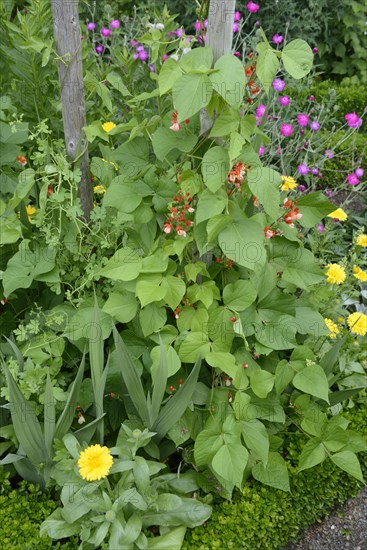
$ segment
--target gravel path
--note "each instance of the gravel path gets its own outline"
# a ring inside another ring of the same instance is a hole
[[[300,541],[294,544],[290,543],[287,550],[342,550],[346,549],[355,550],[367,550],[367,486],[355,498],[348,501],[338,510],[333,513],[320,524],[316,524],[305,531]]]

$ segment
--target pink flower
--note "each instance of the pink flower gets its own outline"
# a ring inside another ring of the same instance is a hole
[[[310,129],[314,131],[315,131],[319,130],[320,126],[320,123],[318,121],[314,121],[310,123]]]
[[[363,177],[364,173],[364,170],[361,168],[357,168],[355,171],[356,176],[359,177]]]
[[[314,95],[310,95],[308,99],[310,100],[308,101],[314,101],[315,100],[315,96]]]
[[[304,164],[300,164],[297,168],[298,173],[301,175],[307,175],[309,171],[309,170],[308,166]]]
[[[321,223],[319,224],[317,224],[316,227],[319,232],[322,233],[324,230],[325,229],[323,224]]]
[[[168,55],[166,54],[164,54],[162,58],[162,63],[163,63],[168,59]]]
[[[300,184],[298,188],[298,189],[300,192],[304,192],[306,190],[306,186],[302,184]]]
[[[290,98],[287,96],[280,96],[279,100],[279,104],[282,106],[288,106],[290,103]]]
[[[145,61],[147,61],[149,57],[149,55],[147,51],[143,50],[144,51],[139,52],[139,59],[144,62]]]
[[[134,47],[138,46],[138,42],[136,40],[132,40],[131,39],[130,44]]]
[[[281,44],[284,38],[282,35],[276,34],[274,36],[273,34],[272,40],[274,44]]]
[[[170,224],[164,224],[164,233],[169,234],[171,233],[172,229],[172,225]]]
[[[285,88],[285,82],[282,80],[278,78],[273,81],[272,85],[274,89],[275,90],[280,92],[281,91]]]
[[[264,154],[265,150],[263,146],[261,145],[259,149],[258,155],[261,156]]]
[[[251,0],[246,6],[247,11],[251,13],[257,13],[257,12],[260,8],[260,6],[259,5],[255,3]]]
[[[239,31],[239,25],[236,21],[233,25],[233,32],[235,33]]]
[[[240,21],[241,19],[241,15],[239,11],[236,11],[234,15],[234,19],[235,23],[236,21]]]
[[[347,121],[348,126],[353,128],[357,128],[362,125],[362,121],[355,112],[354,113],[350,113],[345,115],[345,117],[344,117]]]
[[[186,231],[180,226],[177,226],[176,231],[179,236],[186,237],[187,235]]]
[[[102,45],[98,44],[95,48],[95,50],[98,54],[102,54],[104,50],[104,49]]]
[[[100,32],[100,34],[104,37],[109,37],[111,34],[111,30],[107,28],[102,28]]]
[[[261,104],[257,107],[256,111],[256,115],[257,117],[261,117],[264,116],[266,109],[266,105]]]
[[[292,135],[293,131],[293,127],[291,124],[285,123],[280,125],[280,131],[283,136],[288,137]]]
[[[325,149],[324,155],[329,159],[334,158],[332,157],[336,154],[331,150],[327,149],[326,151]]]
[[[303,127],[307,126],[309,122],[309,118],[307,114],[302,113],[297,115],[297,121],[299,125],[299,126]]]
[[[110,28],[115,29],[119,29],[120,27],[120,21],[118,20],[112,20],[110,23]]]
[[[198,32],[201,30],[201,22],[198,20],[197,20],[194,25],[195,30]]]
[[[355,186],[359,184],[360,183],[358,177],[355,173],[351,174],[348,174],[346,178],[349,184],[353,186]]]
[[[94,30],[96,26],[95,23],[91,22],[90,21],[87,25],[87,29],[88,31],[92,31]]]
[[[233,55],[239,58],[241,55],[242,54],[238,51],[235,51]]]
[[[174,122],[170,127],[171,130],[175,132],[178,132],[180,129],[180,124],[178,122]]]
[[[313,175],[317,175],[319,172],[318,168],[312,168],[311,170],[311,174]]]
[[[316,55],[318,52],[319,51],[317,47],[316,47],[312,49],[313,54]]]

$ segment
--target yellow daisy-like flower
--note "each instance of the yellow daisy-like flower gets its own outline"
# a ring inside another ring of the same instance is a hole
[[[367,247],[367,235],[365,234],[361,234],[357,236],[356,240],[356,244],[363,247]]]
[[[101,195],[105,193],[106,192],[106,188],[102,185],[97,185],[96,187],[95,185],[93,189],[94,193]]]
[[[328,335],[329,338],[334,339],[336,338],[336,335],[340,333],[338,326],[332,320],[328,318],[324,318],[324,321],[326,325],[330,332]]]
[[[337,320],[339,323],[343,323],[344,320],[343,317],[339,316]]]
[[[339,208],[332,212],[333,213],[328,214],[328,217],[339,220],[339,221],[343,221],[347,220],[348,216],[345,211],[341,208]]]
[[[296,189],[298,185],[295,179],[289,176],[282,175],[281,178],[282,182],[281,189],[283,191],[291,191]]]
[[[102,125],[103,130],[108,133],[112,131],[116,126],[116,124],[112,122],[107,122]]]
[[[355,278],[356,278],[362,282],[367,282],[367,272],[362,270],[362,269],[357,266],[354,266],[353,269],[353,273]]]
[[[338,264],[334,263],[326,265],[327,269],[326,273],[327,277],[327,282],[331,284],[341,284],[345,281],[346,277],[346,273],[344,267]]]
[[[81,452],[77,463],[80,475],[84,479],[91,481],[99,480],[107,476],[113,464],[113,458],[109,450],[106,446],[102,446],[98,444],[94,444]]]
[[[36,208],[34,206],[30,205],[26,206],[26,211],[28,218],[28,219],[30,222],[33,216],[36,212]]]
[[[367,332],[367,315],[364,314],[360,312],[355,312],[348,316],[347,322],[352,333],[357,335],[364,336]]]

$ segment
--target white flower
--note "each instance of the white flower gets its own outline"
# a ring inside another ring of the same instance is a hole
[[[172,54],[170,57],[175,60],[177,61],[179,60],[179,56],[176,52],[176,54]]]
[[[183,48],[182,52],[184,55],[190,52],[191,50],[191,48]]]
[[[164,24],[162,23],[157,23],[156,26],[157,29],[160,30],[164,30]]]

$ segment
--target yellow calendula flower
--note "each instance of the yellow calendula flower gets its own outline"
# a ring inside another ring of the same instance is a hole
[[[327,277],[327,282],[331,284],[341,284],[345,281],[346,277],[346,273],[344,267],[338,264],[334,263],[326,265],[327,269],[326,273]]]
[[[332,212],[333,213],[328,214],[328,217],[339,220],[339,221],[343,221],[347,220],[348,216],[345,211],[341,208],[339,208]]]
[[[363,247],[367,247],[367,235],[365,234],[361,234],[357,236],[356,240],[356,244]]]
[[[34,206],[30,205],[26,206],[26,211],[28,218],[28,219],[30,222],[33,216],[36,212],[36,208]]]
[[[343,323],[344,320],[343,317],[339,316],[337,320],[339,323]]]
[[[107,476],[113,464],[113,458],[109,450],[106,446],[102,446],[98,444],[90,446],[81,452],[77,463],[80,475],[84,479],[91,481],[99,480]]]
[[[107,122],[102,125],[103,130],[108,133],[112,131],[116,126],[116,124],[112,122]]]
[[[281,178],[282,182],[281,189],[283,191],[291,191],[296,189],[298,185],[295,179],[289,176],[282,175]]]
[[[367,315],[364,314],[360,312],[355,312],[348,316],[347,322],[352,334],[363,336],[367,333]]]
[[[341,333],[340,332],[338,326],[332,320],[328,318],[324,318],[324,321],[326,325],[330,332],[328,335],[329,338],[334,339],[336,338],[337,334]]]
[[[353,273],[355,278],[356,278],[362,282],[367,282],[367,272],[362,270],[362,269],[357,266],[354,266],[353,269]]]
[[[105,193],[106,192],[106,188],[102,185],[97,185],[96,187],[95,185],[93,189],[94,193],[101,195]]]

